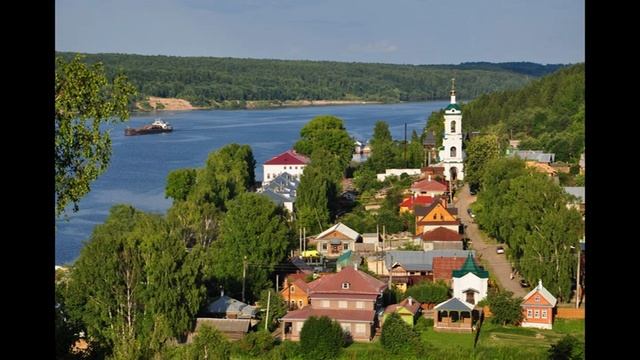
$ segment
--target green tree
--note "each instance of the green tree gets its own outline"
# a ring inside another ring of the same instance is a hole
[[[388,143],[392,143],[393,141],[392,135],[391,135],[388,124],[384,121],[380,120],[375,123],[372,137],[369,143],[374,151],[376,147],[382,144]]]
[[[82,62],[82,57],[78,55],[68,63],[61,57],[56,58],[55,91],[55,180],[56,216],[61,215],[69,204],[73,204],[73,212],[78,211],[78,201],[90,191],[90,183],[106,170],[110,162],[111,150],[111,139],[108,131],[101,131],[102,124],[125,121],[129,116],[128,105],[131,98],[135,96],[136,90],[123,74],[115,77],[111,84],[106,78],[103,65],[99,63],[90,67]]]
[[[325,316],[320,317],[310,316],[304,323],[300,333],[300,350],[306,359],[311,360],[318,360],[333,359],[337,358],[344,343],[344,336],[343,331],[339,323]]]
[[[183,169],[177,169],[170,172],[167,177],[167,184],[165,190],[165,198],[172,198],[176,201],[184,201],[191,192],[195,184],[196,178],[196,169],[192,168],[185,168]]]
[[[196,181],[194,189],[189,199],[201,203],[203,202],[212,203],[217,207],[222,210],[226,209],[226,202],[232,199],[236,196],[248,190],[255,185],[255,178],[254,169],[256,163],[251,149],[249,145],[229,144],[215,151],[210,153],[206,162],[205,167],[197,170]]]
[[[258,331],[249,333],[237,342],[237,348],[241,354],[250,356],[253,358],[264,358],[266,354],[276,346],[276,340],[270,332],[263,331],[261,326]]]
[[[411,328],[400,316],[397,312],[392,312],[385,320],[382,327],[380,342],[384,349],[394,354],[401,354],[414,351],[416,347],[422,346],[418,333]]]
[[[197,244],[208,247],[218,238],[222,215],[221,211],[212,204],[208,203],[198,203],[188,200],[186,201],[175,201],[167,211],[166,219],[171,232],[181,239],[186,247],[190,248]]]
[[[498,137],[495,135],[485,135],[472,138],[466,148],[467,157],[465,163],[465,179],[471,189],[479,189],[481,184],[481,180],[483,176],[483,172],[489,160],[500,157],[501,151]]]
[[[518,325],[521,321],[523,317],[521,305],[523,298],[513,297],[513,293],[508,291],[500,292],[494,291],[488,293],[487,302],[489,305],[490,310],[493,315],[491,318],[491,322],[497,324],[505,325],[509,324],[514,325]]]
[[[317,233],[321,232],[331,221],[331,212],[336,209],[337,199],[340,187],[341,172],[339,162],[336,156],[323,149],[317,149],[312,156],[310,164],[306,166],[300,179],[300,184],[297,190],[296,209],[297,207],[297,221],[299,226],[305,227]]]
[[[318,149],[326,150],[337,157],[340,165],[338,169],[342,172],[347,166],[351,160],[354,148],[354,144],[352,139],[348,134],[341,119],[330,115],[322,115],[314,118],[301,129],[300,134],[301,139],[293,146],[297,152],[310,156]]]
[[[274,271],[274,266],[285,259],[289,250],[293,245],[293,235],[288,226],[286,214],[283,207],[278,207],[265,196],[257,193],[242,193],[234,199],[228,202],[228,210],[222,222],[220,240],[214,251],[218,276],[224,280],[225,289],[237,289],[237,285],[241,282],[243,270],[242,264],[243,256],[247,257],[247,267],[246,282],[248,298],[255,299],[263,289],[271,287],[269,280],[269,274]]]
[[[149,215],[124,205],[117,205],[112,208],[104,224],[98,225],[72,268],[65,300],[65,305],[71,319],[81,324],[88,336],[98,344],[110,349],[116,358],[148,357],[161,351],[172,338],[183,339],[191,328],[193,318],[204,301],[205,287],[197,281],[197,273],[191,257],[180,240],[170,235],[168,227],[160,215]]]
[[[230,359],[231,354],[230,345],[222,333],[209,325],[205,325],[200,327],[196,336],[195,336],[192,344],[187,345],[186,350],[179,358],[191,360],[209,359],[214,360],[225,360]]]
[[[442,281],[439,281],[434,283],[430,282],[421,282],[407,289],[406,296],[410,296],[420,302],[423,303],[437,304],[446,300],[449,299],[450,290],[448,285]]]
[[[578,339],[570,335],[566,335],[556,343],[551,345],[548,351],[548,360],[580,360],[584,359],[584,344]]]
[[[260,293],[260,299],[259,301],[261,306],[265,311],[260,312],[261,322],[258,324],[259,330],[264,329],[264,322],[266,320],[266,312],[267,304],[269,304],[269,316],[267,329],[270,331],[274,331],[279,325],[278,319],[282,318],[286,314],[288,309],[285,301],[281,294],[272,289],[264,290]],[[269,293],[271,293],[270,300],[269,299]]]

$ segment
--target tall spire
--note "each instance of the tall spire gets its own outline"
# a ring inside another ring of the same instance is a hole
[[[451,80],[452,86],[451,84],[452,88],[450,92],[451,100],[451,104],[455,104],[456,103],[456,99],[455,82],[455,78],[452,78]]]

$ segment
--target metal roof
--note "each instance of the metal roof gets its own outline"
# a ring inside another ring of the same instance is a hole
[[[439,304],[434,307],[435,310],[458,311],[470,311],[475,307],[472,305],[464,302],[454,297],[450,299],[443,302]]]
[[[339,222],[316,236],[316,239],[320,239],[334,231],[337,231],[354,240],[358,240],[360,236],[360,234],[354,230],[345,225],[340,222]]]
[[[464,250],[444,249],[442,250],[420,251],[388,251],[385,255],[385,264],[389,270],[392,264],[398,264],[408,271],[431,271],[432,269],[434,257],[467,257],[469,253],[475,256],[475,250]]]
[[[563,187],[563,188],[565,192],[578,198],[582,203],[586,203],[585,198],[585,187]]]
[[[539,280],[538,285],[533,289],[526,295],[523,298],[523,302],[524,302],[537,292],[541,292],[539,293],[552,305],[550,306],[555,306],[557,302],[557,300],[542,284],[542,280]]]

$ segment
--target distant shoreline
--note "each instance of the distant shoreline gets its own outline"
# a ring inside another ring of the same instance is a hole
[[[276,108],[297,107],[327,106],[342,105],[355,105],[382,104],[385,102],[377,101],[351,100],[294,100],[276,101],[266,100],[250,101],[230,100],[208,107],[202,107],[194,106],[186,100],[175,98],[169,98],[149,97],[146,101],[136,102],[135,112],[144,113],[158,111],[175,111],[198,110],[231,110],[236,109],[241,110],[264,109]]]

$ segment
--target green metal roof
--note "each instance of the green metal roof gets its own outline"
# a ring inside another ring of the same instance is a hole
[[[455,109],[456,110],[461,111],[461,107],[456,103],[452,103],[454,104],[450,104],[444,109],[447,110],[451,110]]]
[[[351,250],[347,250],[347,251],[340,255],[337,260],[337,264],[338,264],[341,266],[347,266],[349,263],[350,257],[351,259],[352,252]]]
[[[480,278],[488,278],[488,271],[484,270],[477,266],[470,252],[467,258],[461,269],[452,271],[453,277],[459,278],[470,272],[473,273]]]

